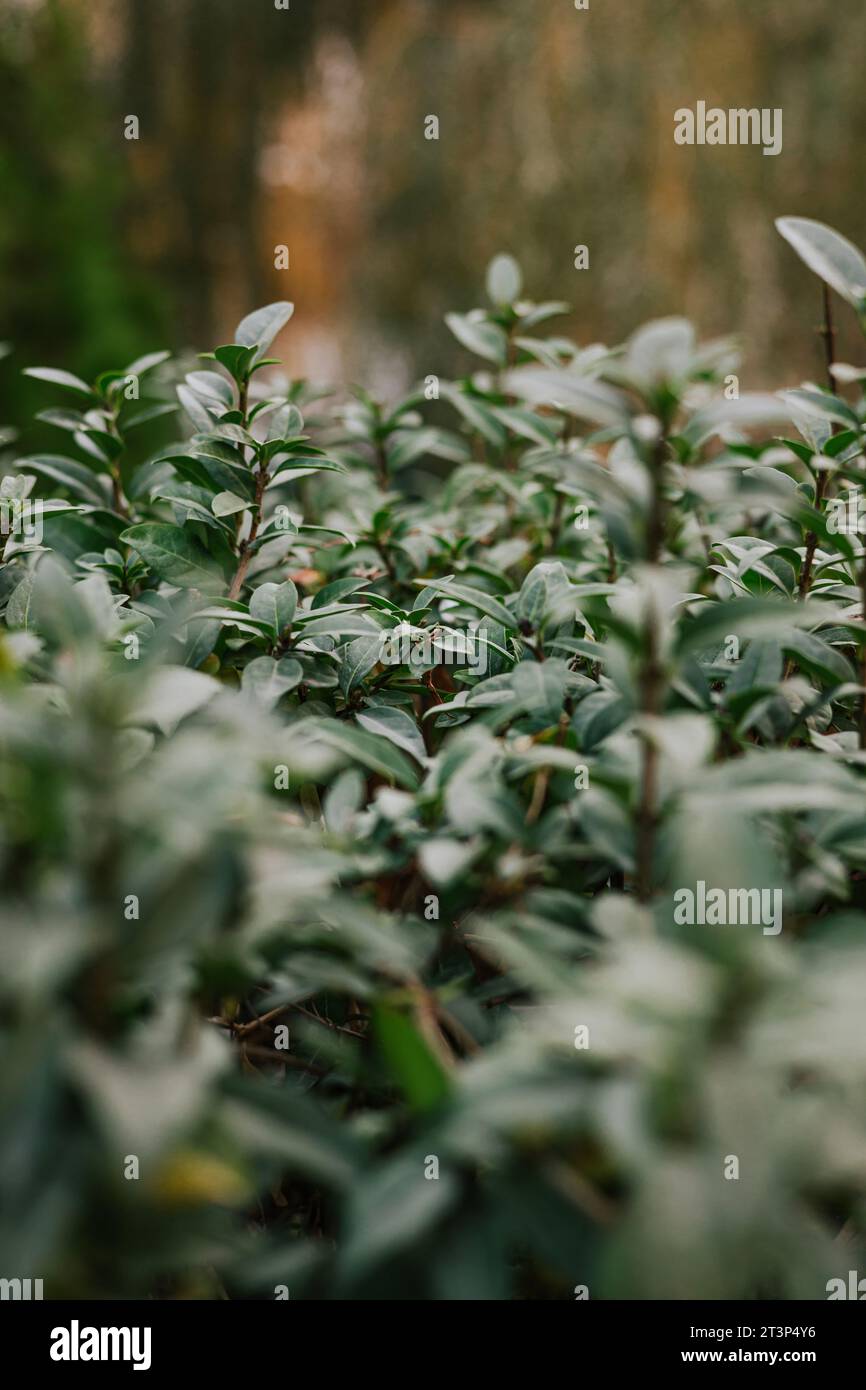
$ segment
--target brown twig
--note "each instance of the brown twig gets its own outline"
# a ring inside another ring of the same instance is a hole
[[[258,533],[261,517],[262,500],[267,483],[267,470],[262,464],[256,476],[256,492],[249,533],[245,540],[241,542],[239,550],[239,562],[229,589],[228,598],[236,601],[242,589],[252,556],[252,548]]]
[[[658,751],[653,738],[652,729],[643,730],[643,753],[640,790],[636,827],[636,860],[638,897],[643,902],[649,901],[652,891],[652,871],[656,831],[658,820],[657,809]],[[641,705],[644,716],[650,720],[658,715],[661,703],[663,673],[658,654],[658,639],[655,616],[650,612],[647,637],[648,647],[641,678]]]
[[[289,1010],[292,1005],[281,1005],[260,1016],[240,1025],[234,1025],[233,1029],[234,1035],[238,1038],[242,1038]]]
[[[553,1186],[558,1189],[563,1196],[598,1225],[609,1225],[614,1219],[617,1213],[615,1205],[603,1194],[597,1190],[587,1178],[563,1161],[558,1159],[551,1159],[544,1164],[544,1171]]]
[[[288,1068],[307,1072],[318,1077],[327,1076],[332,1068],[321,1067],[316,1064],[294,1056],[284,1051],[278,1052],[258,1045],[243,1043],[242,1048],[242,1054],[281,1064]]]
[[[536,823],[542,813],[545,803],[552,772],[551,766],[540,768],[535,776],[531,801],[525,819],[525,825],[530,826]],[[555,747],[561,747],[567,735],[570,722],[570,715],[568,711],[564,711],[560,716],[555,743]]]
[[[826,375],[829,391],[834,395],[836,390],[832,367],[835,361],[835,340],[836,334],[832,311],[830,288],[825,281],[822,285],[823,296],[824,323],[819,331],[824,345]]]
[[[859,745],[860,750],[866,749],[866,641],[864,641],[860,654],[860,683],[864,688],[860,698]],[[861,621],[866,627],[866,551],[865,549],[859,577],[859,582],[861,602]]]
[[[649,901],[652,891],[652,873],[656,832],[658,820],[657,808],[658,756],[651,729],[645,728],[643,732],[643,750],[639,799],[636,817],[636,872],[638,897],[643,902]],[[660,657],[658,625],[652,605],[655,596],[650,592],[647,616],[647,648],[640,675],[640,709],[649,722],[659,714],[662,705],[664,673]],[[663,491],[666,448],[666,431],[662,428],[653,452],[651,471],[652,488],[647,531],[647,562],[656,567],[661,558],[666,522]]]
[[[824,323],[818,331],[823,343],[827,386],[831,394],[835,394],[835,381],[831,370],[835,359],[835,330],[829,286],[825,282],[822,286]],[[807,597],[811,586],[815,552],[818,539],[816,533],[809,531],[805,537],[806,544],[803,564],[798,585],[798,593],[801,600]],[[815,510],[820,510],[829,480],[828,470],[821,470],[816,478],[815,491]],[[833,435],[838,431],[835,422],[832,427]]]

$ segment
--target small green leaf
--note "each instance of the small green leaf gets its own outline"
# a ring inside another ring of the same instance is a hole
[[[303,680],[303,668],[297,660],[287,657],[277,661],[267,655],[252,659],[243,669],[241,681],[241,691],[257,702],[269,708],[276,704],[282,696],[296,688]]]
[[[340,667],[339,676],[340,689],[347,700],[355,688],[380,660],[382,649],[382,633],[359,636],[349,644]]]
[[[88,384],[68,371],[46,367],[24,368],[23,375],[53,384],[93,397],[94,393]]]
[[[424,593],[438,594],[455,599],[477,609],[510,630],[514,630],[517,624],[515,616],[496,598],[472,587],[445,581],[415,579],[414,584],[423,589]]]
[[[19,464],[55,481],[81,499],[98,507],[106,506],[107,496],[99,486],[98,476],[92,469],[77,461],[60,456],[46,455],[38,455],[19,460]]]
[[[507,353],[507,338],[502,329],[496,324],[464,315],[450,313],[445,316],[445,322],[458,341],[470,351],[497,365],[504,365]]]
[[[203,433],[208,433],[214,429],[216,421],[196,394],[189,387],[179,384],[176,388],[177,395],[183,408],[196,430]]]
[[[276,410],[268,417],[266,438],[269,443],[297,438],[303,434],[304,426],[303,418],[297,407],[291,403],[286,403]]]
[[[248,508],[251,504],[230,491],[224,491],[219,493],[212,499],[211,506],[213,512],[216,517],[221,517],[235,514]]]
[[[268,623],[275,636],[279,636],[292,621],[297,607],[298,597],[295,585],[289,580],[281,584],[265,583],[254,590],[250,597],[249,610],[252,617]]]
[[[421,1113],[435,1109],[446,1102],[451,1092],[450,1082],[446,1072],[407,1013],[382,1002],[374,1009],[374,1033],[391,1072],[413,1109]]]
[[[138,358],[124,369],[123,376],[135,376],[139,377],[149,372],[167,360],[171,355],[170,351],[164,350],[146,354]]]
[[[519,296],[522,286],[522,277],[519,265],[514,258],[506,254],[499,254],[491,261],[486,272],[486,289],[491,302],[497,306],[511,306]]]
[[[227,409],[231,409],[235,403],[235,394],[231,383],[223,376],[215,372],[201,370],[188,373],[185,379],[187,383],[197,395],[205,397],[210,401],[215,401]]]
[[[120,540],[137,551],[148,566],[158,577],[173,585],[209,589],[220,586],[221,576],[215,561],[199,542],[180,527],[161,523],[144,523],[129,528],[122,533]]]
[[[799,217],[784,217],[776,220],[776,228],[795,250],[805,264],[858,310],[862,309],[866,295],[866,260],[856,246],[840,234],[821,222]]]
[[[406,752],[422,765],[426,762],[426,752],[423,739],[415,722],[405,710],[387,705],[367,706],[356,714],[357,723],[368,732],[382,736]]]
[[[247,347],[237,344],[230,344],[216,348],[213,357],[223,365],[237,382],[244,380],[248,375],[255,359],[256,351],[255,347]]]
[[[331,719],[306,720],[305,728],[313,736],[351,761],[359,763],[388,780],[408,789],[414,789],[418,783],[418,775],[414,766],[400,751],[381,738],[367,733],[356,727]]]
[[[147,683],[135,705],[131,717],[135,723],[155,723],[164,734],[170,735],[181,721],[210,701],[221,689],[220,684],[210,676],[187,667],[172,666],[159,669]]]
[[[256,357],[262,357],[277,335],[290,319],[294,311],[294,304],[284,301],[278,301],[253,312],[244,318],[238,326],[235,335],[236,344],[256,349]]]

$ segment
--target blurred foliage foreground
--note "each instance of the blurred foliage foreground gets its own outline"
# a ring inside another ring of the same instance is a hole
[[[488,309],[449,316],[450,329],[481,365],[386,408],[358,391],[347,401],[279,376],[267,348],[292,314],[288,303],[262,308],[182,380],[162,352],[86,383],[58,369],[34,368],[61,453],[8,459],[3,484],[0,675],[2,1127],[2,1276],[44,1278],[46,1297],[497,1299],[603,1297],[825,1298],[826,1280],[863,1266],[866,1180],[864,984],[866,558],[858,529],[832,524],[856,507],[863,466],[866,368],[834,363],[827,325],[828,379],[773,396],[739,393],[730,343],[699,345],[685,320],[651,322],[615,351],[543,335],[561,305],[526,302],[515,262],[500,256],[487,273]],[[845,314],[866,307],[866,261],[821,224],[787,218],[779,227]],[[679,925],[675,894],[700,885],[783,894],[782,931],[744,923]],[[168,423],[179,400],[192,432],[133,466],[127,435]],[[804,278],[803,324],[814,324],[819,283]]]

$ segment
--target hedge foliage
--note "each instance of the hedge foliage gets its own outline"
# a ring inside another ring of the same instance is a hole
[[[282,302],[250,314],[227,343],[183,374],[161,351],[88,383],[64,371],[37,367],[59,453],[7,458],[2,488],[0,685],[2,1129],[3,1275],[44,1277],[47,1297],[498,1299],[600,1297],[824,1298],[825,1281],[864,1259],[866,1169],[864,983],[866,558],[853,515],[863,472],[866,369],[833,363],[831,321],[824,325],[830,378],[771,396],[740,391],[732,342],[701,343],[683,319],[650,322],[619,348],[579,347],[550,328],[563,305],[525,300],[516,263],[503,255],[487,271],[488,308],[448,317],[468,360],[462,381],[427,379],[408,398],[386,406],[357,389],[345,398],[280,376],[267,352],[293,311]],[[779,229],[831,292],[864,313],[866,261],[851,245],[818,223],[786,218]],[[780,920],[682,922],[675,903],[700,890],[784,904]],[[187,428],[134,467],[136,430],[162,429],[178,404]],[[810,331],[818,287],[805,276],[796,320]]]

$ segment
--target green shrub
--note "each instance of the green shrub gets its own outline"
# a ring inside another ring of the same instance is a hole
[[[270,344],[292,314],[288,303],[259,309],[176,388],[193,433],[133,467],[127,436],[175,408],[166,352],[86,383],[62,371],[33,369],[53,404],[40,418],[68,435],[67,451],[16,460],[3,483],[0,653],[2,1139],[4,1276],[44,1277],[47,1296],[474,1299],[608,1297],[816,1298],[864,1254],[864,970],[866,561],[854,516],[863,463],[866,370],[834,365],[827,293],[828,382],[775,395],[740,394],[731,343],[700,344],[683,319],[651,322],[615,351],[539,334],[564,306],[524,301],[516,263],[500,256],[488,270],[489,308],[447,320],[478,368],[386,407],[359,390],[347,401],[271,373]],[[863,313],[866,262],[820,224],[787,218],[779,227],[814,271]]]

